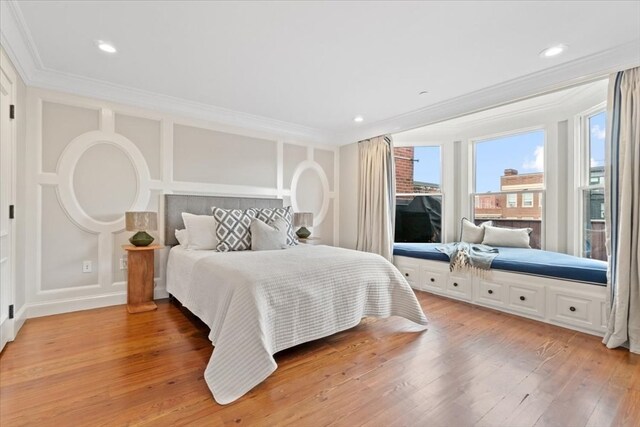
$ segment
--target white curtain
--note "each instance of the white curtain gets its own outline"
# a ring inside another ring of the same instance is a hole
[[[611,299],[611,311],[608,324],[608,330],[603,341],[610,349],[627,344],[632,352],[640,353],[640,109],[640,67],[615,74],[611,78],[608,103],[609,110],[607,137],[607,160],[605,202],[608,215],[606,227],[609,258],[608,285]]]
[[[382,136],[359,142],[359,183],[358,206],[358,228],[356,250],[378,253],[392,262],[394,224],[395,220],[395,177],[393,157],[393,144],[390,136]]]

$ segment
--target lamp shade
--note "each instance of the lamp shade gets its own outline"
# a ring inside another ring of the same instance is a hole
[[[125,212],[126,228],[127,231],[138,231],[157,230],[157,212],[139,211],[141,212]]]
[[[293,218],[293,223],[294,227],[312,227],[313,225],[313,213],[309,212],[295,212]]]

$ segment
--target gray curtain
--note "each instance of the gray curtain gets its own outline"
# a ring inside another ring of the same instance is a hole
[[[390,136],[382,136],[359,142],[358,227],[356,250],[377,253],[391,261],[393,256],[393,237],[395,217],[395,177],[392,140]]]
[[[607,235],[607,248],[609,256],[608,286],[610,291],[611,309],[608,325],[608,330],[603,341],[610,349],[627,344],[632,352],[640,353],[640,108],[640,68],[634,68],[612,76],[610,81],[608,105],[607,156],[605,200],[607,215],[606,229]]]

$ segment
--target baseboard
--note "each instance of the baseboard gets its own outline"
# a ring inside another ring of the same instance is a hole
[[[20,330],[24,324],[27,318],[27,305],[23,304],[21,308],[17,312],[15,315],[14,320],[14,339],[18,334]]]
[[[22,311],[26,311],[26,316],[23,316],[22,324],[27,318],[33,318],[79,311],[100,308],[109,306],[126,304],[127,298],[126,291],[113,293],[83,297],[55,300],[51,301],[26,304]],[[154,288],[154,298],[158,299],[169,298],[165,288]]]

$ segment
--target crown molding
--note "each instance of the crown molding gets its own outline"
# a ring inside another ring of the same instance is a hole
[[[43,64],[29,30],[24,20],[18,4],[15,0],[4,0],[0,2],[1,11],[0,42],[27,86],[60,91],[82,96],[148,109],[180,116],[264,132],[284,139],[331,145],[336,145],[337,137],[331,133],[323,130],[270,118],[232,110],[216,106],[134,88],[64,72],[49,69]]]
[[[385,134],[402,132],[507,104],[593,81],[605,77],[611,73],[635,67],[640,65],[640,39],[629,43],[568,62],[457,97],[446,100],[421,109],[372,123],[355,131],[342,133],[338,144],[342,145]]]

